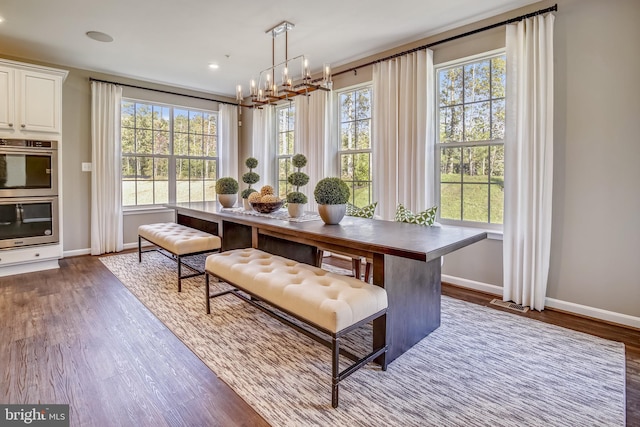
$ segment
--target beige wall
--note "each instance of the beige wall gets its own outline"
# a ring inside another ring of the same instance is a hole
[[[640,155],[636,126],[640,112],[640,57],[637,53],[640,36],[640,3],[636,0],[558,0],[555,29],[555,123],[553,232],[548,297],[566,302],[640,318],[640,226],[637,219],[640,211],[640,170],[637,166]],[[91,160],[90,137],[90,99],[89,76],[116,79],[72,68],[63,90],[64,227],[64,251],[71,252],[89,248],[90,174],[80,172],[80,164]],[[498,286],[502,286],[502,243],[498,240],[485,240],[448,256],[442,273],[461,278]],[[504,29],[498,29],[435,48],[434,58],[437,64],[504,45]],[[245,170],[242,161],[251,151],[251,113],[246,109],[241,117],[240,171]],[[335,77],[335,89],[371,80],[371,67]],[[396,49],[401,50],[504,19],[505,15]],[[127,218],[125,242],[134,242],[137,223],[158,218],[138,216]],[[556,2],[541,2],[521,11],[530,11],[550,6]],[[163,101],[187,105],[180,96]],[[507,15],[516,16],[520,11]]]

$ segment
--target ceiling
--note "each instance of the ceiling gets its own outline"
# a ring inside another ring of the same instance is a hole
[[[0,54],[127,77],[235,97],[236,84],[246,85],[250,79],[272,64],[271,51],[272,37],[264,32],[286,19],[296,26],[289,33],[288,48],[289,58],[302,54],[308,56],[313,72],[319,72],[325,62],[335,67],[369,55],[536,2],[529,0],[326,0],[319,1],[285,0],[182,0],[1,0],[0,5]],[[109,43],[94,41],[85,35],[89,31],[99,31],[111,35],[115,41]],[[276,63],[284,61],[284,42],[281,36],[276,41]],[[208,67],[212,63],[220,65],[216,71]]]

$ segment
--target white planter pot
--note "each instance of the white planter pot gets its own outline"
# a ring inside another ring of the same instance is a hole
[[[232,208],[235,204],[237,200],[237,194],[218,194],[218,202],[225,208]]]
[[[242,199],[243,201],[243,206],[246,211],[249,211],[253,210],[253,209],[250,202],[249,203],[248,199]]]
[[[340,204],[336,205],[318,205],[318,212],[323,221],[327,224],[338,224],[342,220],[345,215],[346,211],[346,204]]]
[[[296,218],[301,217],[304,215],[304,211],[306,204],[298,203],[288,203],[288,208],[289,216],[293,218]]]

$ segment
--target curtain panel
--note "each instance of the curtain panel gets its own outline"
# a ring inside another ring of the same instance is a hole
[[[505,190],[503,258],[504,278],[503,299],[539,310],[544,310],[548,276],[550,253],[552,210],[553,157],[553,36],[554,14],[526,19],[516,24],[507,26],[506,33],[507,68],[507,97],[505,148]]]
[[[316,91],[307,96],[299,96],[295,98],[296,121],[294,131],[294,154],[300,153],[305,155],[308,160],[307,165],[301,171],[309,175],[309,183],[305,186],[300,188],[300,191],[307,195],[308,199],[306,210],[317,211],[317,206],[313,193],[317,182],[330,174],[329,161],[329,152],[331,135],[330,130],[331,121],[330,100],[331,92],[321,91]]]
[[[218,156],[219,160],[218,169],[218,177],[232,177],[241,183],[238,173],[238,107],[234,105],[223,104],[219,104],[218,139],[218,147],[219,151]]]
[[[123,250],[123,229],[121,173],[121,110],[122,88],[118,85],[93,81],[91,85],[92,96],[91,107],[92,163],[91,190],[91,255],[98,255],[111,252],[118,252]]]
[[[275,131],[274,106],[265,106],[261,109],[252,109],[252,138],[251,156],[255,157],[258,161],[258,166],[254,171],[260,175],[260,181],[252,187],[258,189],[267,184],[273,185],[276,179],[274,166],[276,154],[276,144],[274,140]]]
[[[386,220],[394,220],[396,207],[400,203],[413,211],[421,211],[434,205],[434,196],[435,114],[433,52],[429,50],[421,50],[395,59],[375,64],[373,70],[372,124],[373,158],[375,176],[373,186],[373,199],[379,202],[379,215]]]

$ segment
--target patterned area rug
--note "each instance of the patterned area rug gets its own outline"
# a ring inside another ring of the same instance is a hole
[[[153,251],[144,255],[141,265],[135,253],[101,257],[101,261],[155,315],[220,377],[270,423],[275,426],[327,425],[358,426],[400,425],[405,426],[623,426],[625,422],[625,361],[623,344],[603,339],[447,297],[442,297],[442,326],[389,365],[386,373],[371,363],[340,383],[340,408],[331,409],[330,374],[330,353],[328,349],[231,295],[212,299],[212,315],[205,315],[204,276],[183,280],[182,293],[177,292],[175,262]],[[367,339],[365,330],[357,339]]]

